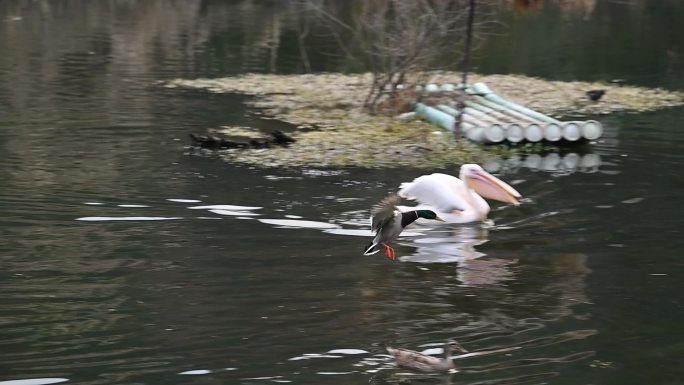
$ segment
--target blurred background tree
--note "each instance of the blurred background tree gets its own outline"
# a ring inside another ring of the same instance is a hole
[[[416,85],[425,81],[425,70],[437,68],[433,65],[448,52],[452,62],[445,67],[453,70],[458,69],[465,34],[469,0],[379,0],[348,3],[331,0],[300,0],[301,7],[315,15],[315,20],[326,27],[330,37],[337,43],[344,54],[371,72],[372,81],[363,106],[373,113],[386,106],[395,111],[413,91]],[[478,25],[491,21],[490,12],[486,11],[478,15]],[[478,6],[489,4],[490,0],[478,0]]]

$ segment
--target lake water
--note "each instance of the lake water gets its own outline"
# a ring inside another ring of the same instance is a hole
[[[683,191],[684,108],[640,114],[617,114],[599,118],[607,128],[606,137],[588,154],[489,160],[486,166],[526,196],[521,207],[494,204],[489,225],[417,226],[396,245],[398,261],[362,256],[369,206],[423,172],[410,169],[262,169],[234,165],[189,151],[187,134],[226,124],[271,129],[275,124],[244,108],[245,96],[163,89],[158,82],[168,79],[223,76],[253,71],[297,72],[302,70],[287,7],[279,3],[246,1],[7,1],[0,2],[0,231],[0,384],[188,384],[350,384],[411,382],[433,384],[679,384],[684,376],[683,215],[680,201]],[[512,72],[565,80],[622,80],[626,83],[684,90],[684,5],[678,1],[598,1],[561,9],[553,5],[526,13],[502,9],[500,30],[484,37],[473,65],[482,72]],[[476,355],[456,359],[460,372],[447,376],[412,376],[394,368],[384,353],[385,343],[421,350],[435,348],[452,337]],[[309,55],[314,71],[345,69],[348,63],[314,49]],[[317,36],[319,47],[330,47]]]

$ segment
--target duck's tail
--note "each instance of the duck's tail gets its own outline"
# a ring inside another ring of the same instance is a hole
[[[376,243],[373,241],[372,241],[364,248],[364,252],[363,255],[372,255],[380,251],[377,247],[377,243]]]

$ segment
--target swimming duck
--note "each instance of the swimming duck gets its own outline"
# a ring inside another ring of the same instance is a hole
[[[398,195],[407,199],[417,200],[420,204],[416,207],[398,206],[399,211],[420,210],[431,210],[448,223],[467,223],[485,220],[491,208],[484,198],[496,200],[512,204],[518,206],[521,195],[509,185],[485,171],[481,166],[474,164],[463,164],[460,169],[459,178],[450,175],[438,173],[420,176],[411,182],[401,183]]]
[[[462,353],[468,353],[457,341],[449,340],[444,344],[444,357],[440,358],[427,355],[416,351],[398,348],[386,347],[387,352],[394,357],[397,366],[426,373],[444,373],[456,368],[451,358],[452,352],[456,351]]]
[[[412,223],[420,217],[422,218],[443,221],[436,213],[430,210],[407,210],[402,212],[397,209],[397,205],[400,201],[400,197],[395,194],[392,194],[382,200],[371,209],[371,229],[375,234],[373,239],[364,250],[364,255],[371,255],[379,252],[378,245],[382,246],[386,257],[391,260],[396,259],[394,249],[388,243],[396,240],[405,227]]]

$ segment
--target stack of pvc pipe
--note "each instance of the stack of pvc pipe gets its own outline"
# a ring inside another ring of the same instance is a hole
[[[454,124],[455,120],[454,116],[448,114],[434,108],[421,103],[417,103],[414,110],[416,114],[424,118],[432,123],[441,127],[448,131],[453,133],[454,129]]]
[[[483,83],[477,83],[465,89],[469,95],[461,112],[449,106],[439,105],[435,108],[418,102],[415,110],[417,114],[446,129],[453,132],[455,117],[460,113],[461,123],[464,135],[471,140],[483,143],[496,143],[506,141],[514,143],[523,141],[532,142],[546,141],[555,142],[562,140],[569,141],[577,141],[581,139],[594,140],[599,138],[603,131],[602,125],[596,120],[563,122],[502,98],[494,93]],[[438,85],[430,84],[425,87],[426,90],[442,90]]]

